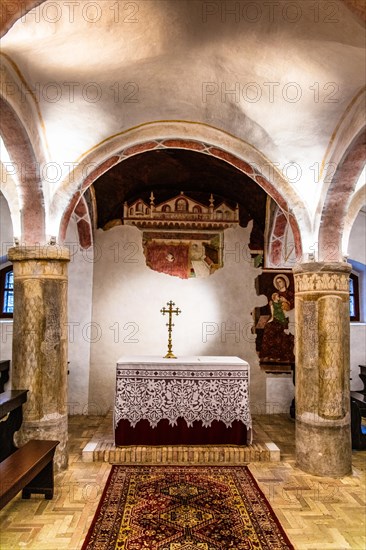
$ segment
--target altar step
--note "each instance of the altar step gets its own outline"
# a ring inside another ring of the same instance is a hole
[[[107,462],[115,464],[147,464],[151,465],[160,464],[168,464],[172,465],[187,464],[219,464],[223,465],[238,464],[261,461],[262,462],[279,461],[279,450],[274,444],[272,449],[267,445],[258,444],[258,443],[243,447],[209,446],[200,447],[196,446],[175,446],[153,447],[134,446],[126,447],[115,447],[113,442],[101,442],[96,444],[90,443],[85,447],[82,453],[82,460],[85,462]]]
[[[82,452],[82,461],[87,462],[104,462],[129,465],[134,464],[218,464],[222,465],[239,464],[253,462],[272,462],[280,460],[280,449],[270,439],[266,432],[254,422],[253,427],[253,442],[250,446],[218,445],[208,445],[204,446],[186,445],[179,446],[175,445],[167,446],[138,446],[116,447],[111,429],[112,423],[111,415],[107,415],[92,439],[84,448]]]

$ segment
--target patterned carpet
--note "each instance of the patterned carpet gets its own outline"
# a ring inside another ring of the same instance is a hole
[[[247,467],[181,466],[115,466],[112,469],[92,524],[83,546],[82,550],[252,550],[288,550],[293,548],[267,501],[254,480]]]

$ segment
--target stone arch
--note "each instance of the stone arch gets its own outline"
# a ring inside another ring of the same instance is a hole
[[[366,183],[361,188],[356,191],[351,200],[348,208],[344,223],[344,226],[342,238],[342,249],[347,252],[349,241],[350,235],[355,221],[358,214],[361,208],[366,205]]]
[[[39,243],[44,242],[45,232],[44,198],[39,175],[39,166],[31,143],[27,133],[21,121],[11,105],[2,97],[0,97],[0,107],[2,114],[0,118],[0,133],[13,165],[12,171],[14,179],[19,183],[18,189],[21,223],[21,234],[22,242],[29,244]]]
[[[93,234],[89,212],[87,204],[84,195],[80,199],[74,210],[74,214],[78,233],[80,247],[83,249],[88,249],[93,243]]]
[[[6,168],[1,161],[0,164],[0,173],[1,181],[0,190],[4,197],[8,205],[10,213],[12,225],[13,235],[18,238],[21,234],[21,229],[20,210],[19,199],[16,186],[16,183],[9,173],[8,174]]]
[[[181,212],[187,212],[188,210],[188,201],[184,198],[179,197],[175,202],[175,210]]]
[[[366,162],[366,127],[363,127],[353,139],[345,151],[337,167],[327,193],[322,212],[319,233],[319,261],[342,261],[345,251],[342,246],[342,238],[348,211],[353,193],[357,182]]]
[[[63,181],[55,195],[50,208],[50,222],[55,228],[54,234],[58,234],[61,242],[63,241],[69,219],[81,195],[98,177],[115,165],[131,156],[158,149],[185,149],[214,157],[230,164],[250,177],[272,197],[284,212],[294,232],[297,256],[300,257],[305,245],[309,244],[312,238],[311,225],[307,209],[289,182],[262,153],[249,144],[213,127],[198,123],[162,122],[143,125],[112,137],[98,146],[82,160],[72,173]]]
[[[14,23],[28,12],[39,5],[47,0],[3,0],[2,4],[1,15],[0,37],[4,36],[8,31],[14,24]]]
[[[32,145],[34,155],[43,171],[43,164],[48,162],[50,157],[44,121],[42,115],[37,95],[27,82],[14,61],[5,52],[0,52],[0,94],[14,112],[20,121]]]

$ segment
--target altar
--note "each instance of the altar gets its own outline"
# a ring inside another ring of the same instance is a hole
[[[117,363],[114,417],[115,441],[116,446],[141,445],[179,445],[183,444],[202,445],[232,444],[237,445],[249,445],[252,440],[252,425],[249,404],[249,364],[238,357],[195,356],[172,359],[165,359],[153,356],[132,356],[120,358]]]

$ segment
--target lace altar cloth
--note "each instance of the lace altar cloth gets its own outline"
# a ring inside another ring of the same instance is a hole
[[[117,363],[116,395],[114,421],[116,428],[120,420],[128,420],[133,428],[140,420],[147,419],[151,427],[156,427],[160,420],[167,419],[171,426],[176,426],[179,416],[185,420],[188,427],[192,427],[194,421],[201,421],[204,427],[210,427],[213,420],[221,421],[229,428],[235,419],[241,422],[251,430],[251,418],[249,406],[249,365],[244,361],[236,357],[207,357],[183,358],[176,360],[165,360],[159,357],[139,357],[137,358],[125,358]]]

